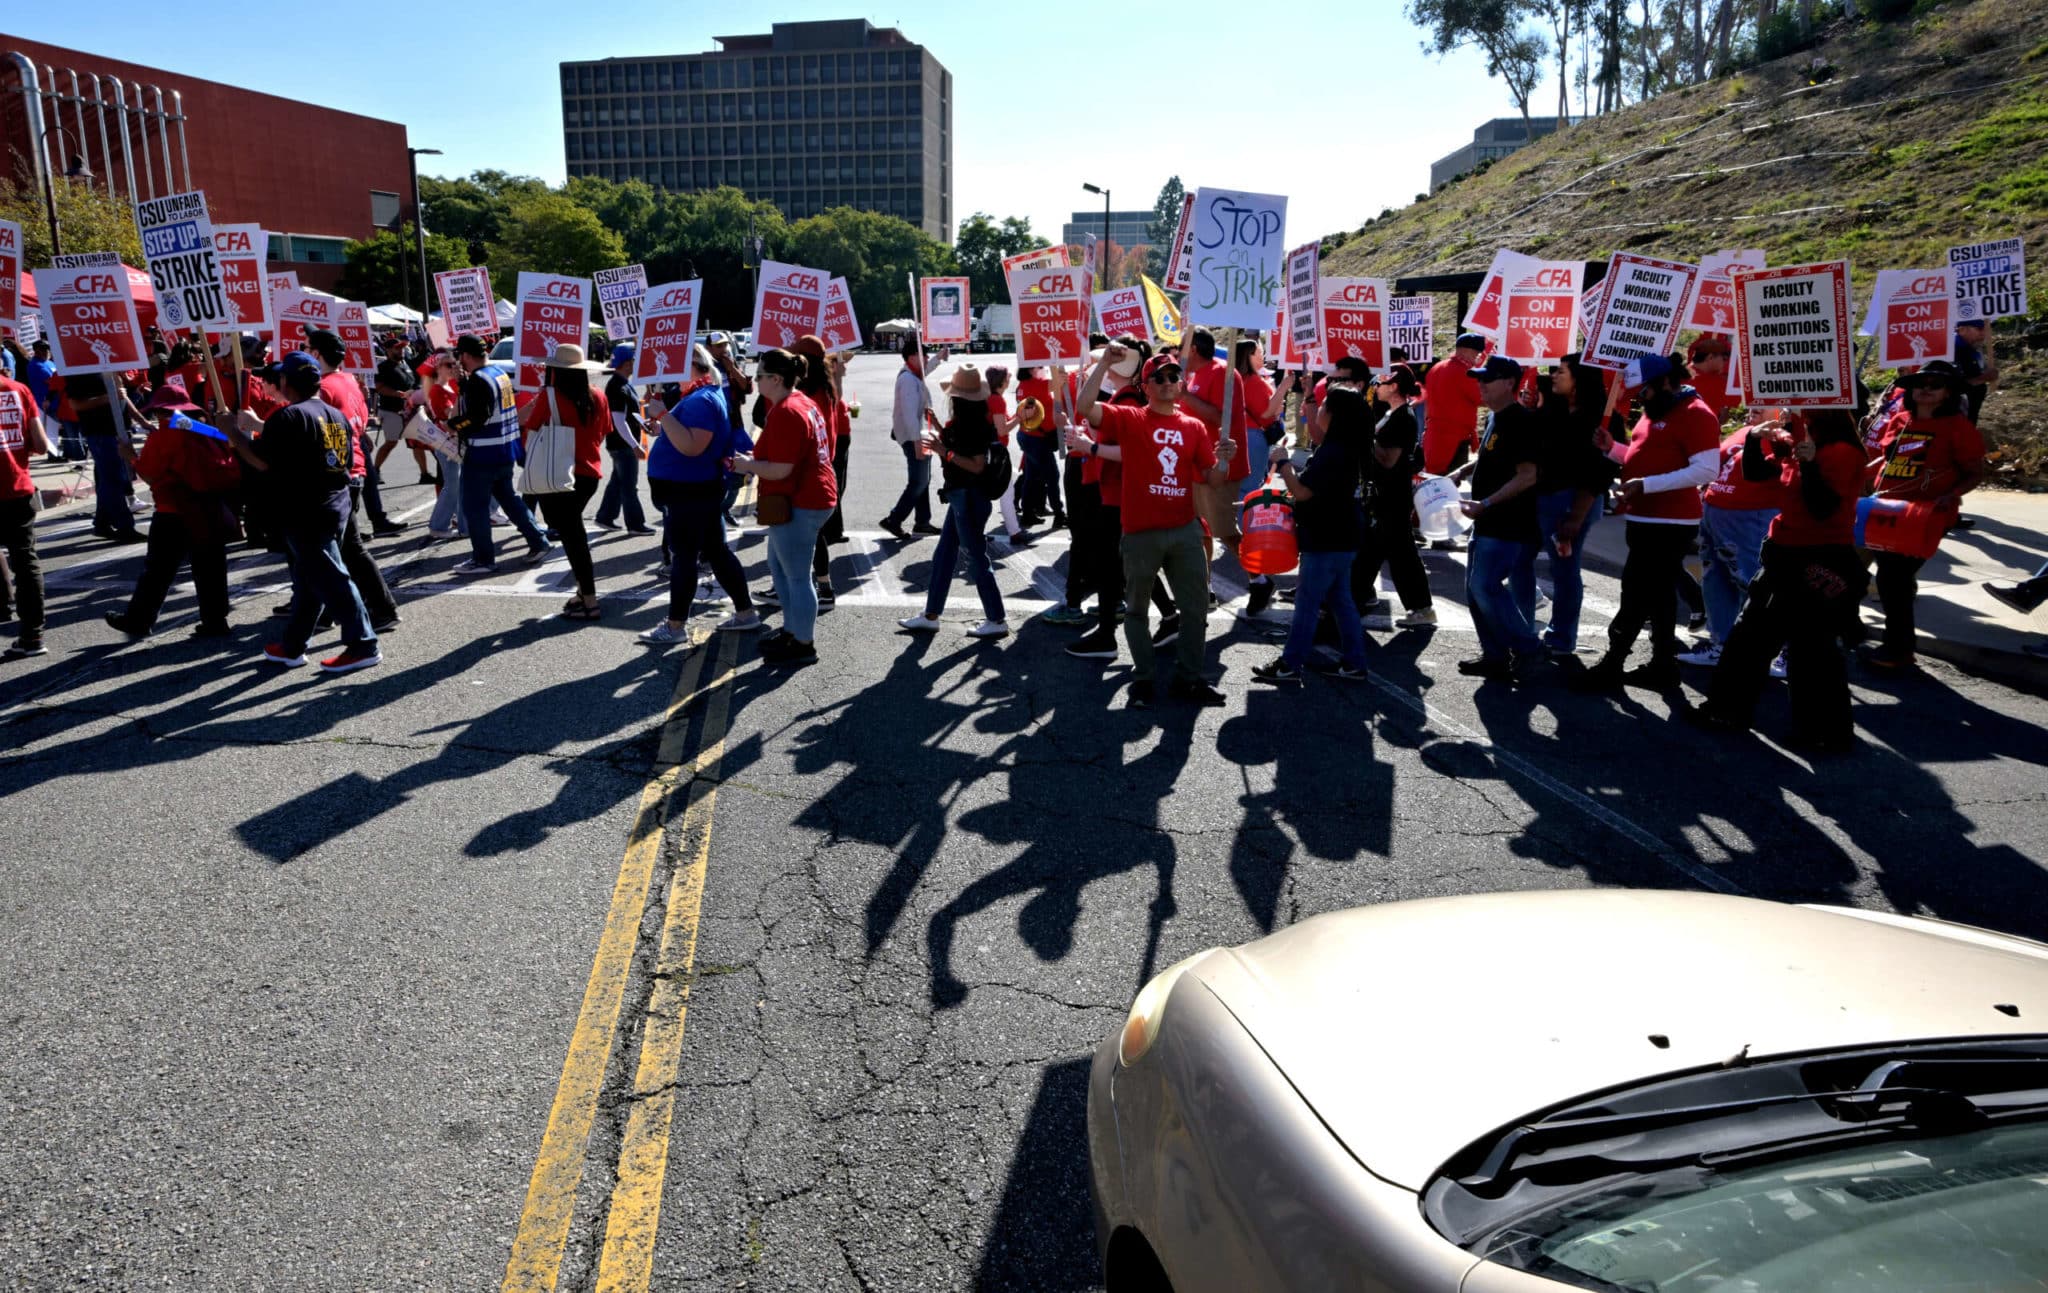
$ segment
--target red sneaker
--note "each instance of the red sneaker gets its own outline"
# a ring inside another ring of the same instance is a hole
[[[289,668],[303,667],[307,662],[303,654],[290,655],[280,643],[270,643],[264,649],[263,660]]]
[[[341,674],[375,666],[382,662],[381,652],[375,644],[365,646],[350,646],[339,654],[321,661],[321,668],[324,674]]]

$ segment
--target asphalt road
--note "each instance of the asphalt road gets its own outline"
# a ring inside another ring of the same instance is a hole
[[[651,541],[607,534],[596,545],[607,619],[589,627],[554,619],[567,571],[557,562],[464,586],[447,573],[466,550],[409,535],[373,545],[404,607],[381,668],[335,680],[258,663],[280,568],[253,553],[235,559],[237,637],[226,645],[192,640],[190,590],[176,592],[155,638],[128,645],[98,621],[129,587],[141,554],[91,540],[76,512],[48,518],[53,654],[0,671],[0,890],[9,936],[0,942],[0,1287],[471,1291],[544,1270],[566,1290],[598,1287],[600,1266],[660,1289],[1084,1289],[1094,1286],[1082,1126],[1086,1060],[1148,976],[1183,957],[1346,905],[1473,891],[1600,885],[1708,887],[1787,900],[1857,904],[2048,936],[2048,704],[1936,665],[1905,680],[1856,678],[1861,751],[1815,764],[1782,749],[1783,698],[1766,701],[1759,737],[1711,740],[1669,722],[1665,700],[1476,685],[1453,668],[1472,648],[1457,553],[1428,557],[1446,626],[1434,634],[1374,632],[1371,680],[1274,692],[1248,679],[1276,643],[1226,612],[1211,618],[1209,659],[1230,704],[1217,710],[1120,708],[1127,667],[1080,664],[1058,650],[1073,634],[1034,619],[1060,591],[1063,535],[1001,561],[1014,638],[982,645],[958,633],[980,617],[970,588],[955,586],[947,633],[914,639],[895,630],[926,587],[929,539],[902,546],[875,530],[903,477],[885,428],[894,359],[862,357],[848,525],[816,665],[791,674],[759,665],[752,640],[654,653],[632,639],[663,612]],[[1542,1009],[1506,982],[1471,1014]],[[1612,610],[1614,584],[1591,577],[1589,641]],[[1616,965],[1616,974],[1702,974],[1713,967]],[[767,581],[759,533],[741,547],[758,587]],[[393,511],[424,508],[428,489],[393,488]]]

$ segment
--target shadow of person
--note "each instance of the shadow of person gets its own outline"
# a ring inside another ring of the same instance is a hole
[[[1090,1060],[1083,1057],[1046,1066],[1023,1127],[980,1258],[974,1287],[1020,1293],[1062,1293],[1099,1288],[1100,1274],[1094,1250],[1086,1121],[1087,1090]]]

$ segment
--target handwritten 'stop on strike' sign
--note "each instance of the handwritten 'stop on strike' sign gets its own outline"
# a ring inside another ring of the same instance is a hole
[[[1194,261],[1186,311],[1189,321],[1257,331],[1269,326],[1279,301],[1279,287],[1283,269],[1286,197],[1204,187],[1197,191],[1193,214]]]

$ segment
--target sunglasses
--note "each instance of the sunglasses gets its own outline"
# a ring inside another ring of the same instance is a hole
[[[1178,369],[1157,373],[1146,379],[1148,383],[1163,385],[1177,384],[1183,379]]]

